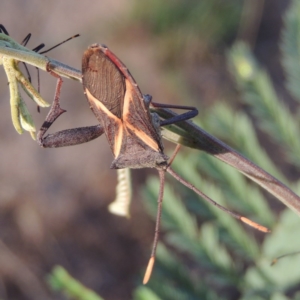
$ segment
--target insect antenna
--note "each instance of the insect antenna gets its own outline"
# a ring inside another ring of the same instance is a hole
[[[161,221],[162,205],[164,190],[165,174],[165,170],[163,169],[158,169],[160,181],[160,185],[158,198],[157,202],[158,202],[157,212],[156,219],[155,232],[152,250],[151,254],[146,270],[143,281],[143,284],[147,284],[151,276],[151,275],[155,261],[156,252],[159,236],[160,225]]]
[[[29,41],[31,37],[31,33],[29,33],[23,40],[21,43],[21,45],[26,46]],[[31,76],[27,66],[26,63],[23,62],[23,65],[27,74],[28,80],[31,84],[32,80],[31,82]]]
[[[300,254],[300,251],[294,251],[296,252],[287,253],[280,256],[272,260],[271,264],[270,264],[271,266],[275,265],[278,261],[278,260],[288,256],[293,256],[299,254]]]
[[[0,25],[0,33],[4,33],[4,34],[9,36],[9,34],[5,27],[1,24]]]
[[[63,41],[48,49],[41,52],[39,52],[39,51],[46,46],[44,45],[46,44],[42,43],[31,50],[40,54],[44,54],[54,49],[70,40],[79,36],[81,35],[77,34]],[[24,46],[26,46],[31,37],[31,33],[29,33],[24,39],[21,44]],[[40,82],[39,69],[36,67],[37,72],[38,92],[39,94],[40,92]],[[26,64],[24,63],[22,64],[24,65],[28,78],[28,79],[31,84],[31,78],[30,73]],[[37,109],[39,113],[40,111],[40,107],[38,105]],[[1,30],[1,26],[0,28]]]
[[[0,25],[0,34],[2,31],[5,35],[9,36],[9,34],[5,27],[1,24]]]
[[[31,33],[29,33],[23,40],[21,43],[21,45],[26,46],[31,37]],[[28,80],[31,84],[31,78],[30,73],[26,64],[26,63],[23,62],[24,67],[27,74]],[[9,34],[5,27],[1,24],[0,25],[0,34],[2,31],[5,35],[9,36]]]
[[[178,181],[193,191],[200,196],[206,201],[214,205],[218,208],[227,213],[233,217],[258,230],[264,232],[269,232],[271,231],[267,228],[251,220],[224,207],[213,200],[194,186],[190,183],[185,180],[170,167],[169,167],[165,170],[171,175]]]
[[[44,44],[40,44],[32,50],[40,54],[44,54],[50,51],[67,42],[72,39],[81,36],[78,34],[75,35],[65,40],[50,48],[41,52],[37,52],[40,50],[46,45]],[[39,69],[37,68],[36,67],[38,76],[37,75],[38,83],[38,91],[40,94],[40,82]],[[39,107],[38,106],[38,111],[40,111]]]
[[[29,33],[23,40],[21,43],[21,45],[26,46],[31,37],[31,33]]]
[[[152,251],[151,254],[146,270],[143,281],[143,284],[147,284],[151,276],[154,264],[155,263],[156,251],[159,238],[160,227],[162,208],[163,195],[164,191],[165,175],[165,169],[158,169],[160,180],[160,186],[158,199],[158,203],[157,214],[156,219],[155,232]],[[182,145],[178,144],[177,145],[170,159],[169,160],[167,168],[171,165],[177,154],[181,146]]]
[[[29,41],[31,37],[31,33],[29,33],[23,40],[21,43],[21,45],[26,46]],[[32,82],[30,73],[28,68],[26,64],[26,63],[23,62],[23,65],[27,74],[28,80],[30,83]],[[32,50],[36,52],[37,52],[45,46],[44,42],[33,49]],[[38,68],[36,68],[37,70],[38,92],[39,94],[40,92],[40,81],[39,72]],[[37,111],[40,112],[40,108],[41,107],[37,106]]]
[[[46,44],[42,43],[41,44],[32,49],[32,51],[39,53],[38,51],[45,47],[45,45]]]
[[[44,54],[65,43],[72,39],[81,36],[78,34],[75,35],[67,39],[52,47],[48,49],[38,53],[43,54]],[[41,48],[37,49],[39,46],[42,46],[40,45],[38,46],[34,49],[32,50],[38,52]],[[37,50],[35,50],[36,48]]]
[[[168,162],[168,164],[167,168],[170,167],[174,160],[181,147],[181,144],[177,144],[175,149],[173,153]]]
[[[158,199],[158,204],[156,220],[155,233],[152,251],[146,270],[143,281],[143,284],[146,284],[150,279],[153,268],[155,261],[156,250],[158,242],[162,208],[163,195],[164,191],[165,173],[166,171],[171,175],[178,181],[193,191],[200,196],[206,201],[216,206],[216,207],[229,214],[233,217],[258,230],[264,232],[270,232],[269,229],[251,220],[224,207],[213,200],[190,183],[185,180],[170,167],[181,146],[178,144],[171,157],[169,160],[168,166],[164,169],[158,169],[160,180],[160,187]]]

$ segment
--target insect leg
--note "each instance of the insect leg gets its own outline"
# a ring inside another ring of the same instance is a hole
[[[192,118],[198,115],[198,111],[197,108],[190,106],[184,106],[176,105],[166,104],[151,102],[151,105],[155,108],[166,108],[179,109],[188,110],[188,112],[172,117],[172,118],[161,121],[160,125],[163,126],[170,125],[179,122],[187,120]]]
[[[158,204],[156,220],[155,232],[152,251],[151,254],[146,270],[143,281],[143,284],[147,284],[151,276],[151,275],[155,261],[156,252],[159,236],[160,224],[161,220],[162,206],[163,196],[164,190],[165,174],[165,170],[163,169],[158,169],[160,180],[160,186],[158,200]]]
[[[87,142],[92,140],[102,135],[104,131],[103,128],[99,125],[94,126],[69,129],[50,134],[44,137],[45,134],[50,127],[53,123],[65,110],[61,108],[59,100],[62,83],[63,82],[60,76],[53,72],[54,71],[49,70],[50,74],[58,79],[56,89],[54,100],[50,110],[44,122],[37,135],[37,140],[40,146],[47,148],[52,148],[68,146],[75,145]]]
[[[5,35],[9,36],[9,34],[5,27],[1,24],[0,25],[0,33],[4,33]]]

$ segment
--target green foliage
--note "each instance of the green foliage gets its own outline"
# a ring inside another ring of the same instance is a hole
[[[163,1],[156,0],[144,2],[137,1],[133,13],[132,19],[140,23],[139,25],[147,28],[155,37],[160,49],[159,53],[162,63],[169,69],[177,65],[181,62],[194,61],[199,55],[199,49],[208,48],[225,43],[235,35],[239,21],[239,17],[242,6],[242,2],[232,1],[221,1],[217,0],[205,1],[192,0],[188,1],[180,0],[175,1],[171,0]]]
[[[300,101],[300,88],[299,86],[300,76],[300,21],[299,17],[300,11],[300,1],[293,1],[291,7],[287,13],[285,17],[285,28],[282,35],[282,43],[281,47],[283,54],[283,63],[288,79],[286,84],[291,93],[295,98],[295,100]]]
[[[299,123],[286,106],[278,98],[269,76],[266,71],[257,65],[248,47],[242,43],[237,43],[233,48],[229,55],[229,58],[238,86],[242,92],[242,96],[244,100],[250,107],[257,121],[256,125],[269,136],[276,146],[288,156],[288,162],[299,165],[300,141],[295,137],[300,135]]]
[[[142,3],[138,1],[135,7],[134,15],[148,26],[155,35],[165,35],[169,33],[173,30],[178,30],[179,28],[183,28],[188,31],[198,34],[203,32],[203,26],[210,26],[210,32],[213,34],[212,41],[215,37],[227,35],[237,24],[236,17],[240,14],[241,4],[238,4],[234,1],[227,1],[222,3],[216,0],[210,1],[198,1],[194,0],[190,1],[169,1],[171,0],[163,1],[156,0],[150,2]]]
[[[48,277],[48,282],[50,286],[53,290],[61,292],[66,295],[69,299],[84,300],[103,300],[103,298],[98,295],[94,292],[84,286],[70,275],[64,268],[60,266],[55,266],[52,272]]]
[[[172,167],[187,180],[219,203],[252,219],[272,229],[272,233],[266,234],[255,232],[223,212],[205,203],[191,191],[173,181],[166,185],[162,218],[163,242],[159,245],[156,264],[153,275],[147,288],[138,288],[134,299],[146,299],[138,295],[149,295],[147,299],[238,299],[244,300],[263,299],[281,300],[300,299],[300,274],[299,269],[300,255],[290,255],[279,260],[275,265],[271,266],[272,260],[277,257],[300,249],[300,242],[298,231],[300,220],[296,214],[287,208],[279,214],[273,206],[257,186],[252,184],[236,171],[206,154],[189,150],[189,154],[181,153],[177,156]],[[236,112],[222,102],[201,116],[201,126],[210,133],[217,136],[254,161],[260,166],[299,192],[300,182],[293,182],[280,171],[280,165],[299,167],[300,146],[299,141],[299,123],[296,115],[284,105],[277,95],[269,75],[258,63],[246,44],[237,42],[228,53],[228,63],[242,98],[252,114],[251,118],[241,111]],[[288,75],[287,86],[296,98],[300,99],[299,85],[300,73],[299,59],[300,55],[298,30],[300,22],[299,2],[294,0],[285,18],[285,28],[282,39],[283,61]],[[156,214],[158,183],[157,178],[150,178],[145,191],[144,204],[154,219]],[[261,134],[280,154],[280,160],[273,162],[259,142],[255,128],[259,129]]]

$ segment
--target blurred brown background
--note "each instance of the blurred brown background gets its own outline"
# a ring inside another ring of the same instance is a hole
[[[1,108],[0,129],[1,148],[0,165],[0,299],[65,299],[49,291],[44,281],[46,275],[56,263],[64,266],[72,275],[107,299],[130,299],[133,288],[140,283],[140,277],[148,260],[153,236],[154,226],[147,217],[140,201],[140,185],[149,173],[147,169],[133,171],[133,201],[130,221],[107,213],[107,206],[114,198],[117,172],[109,169],[112,157],[104,137],[84,145],[58,149],[41,149],[26,133],[19,136],[12,126],[9,103],[9,93],[5,73],[0,71],[0,104]],[[206,34],[199,35],[192,48],[173,53],[174,44],[164,45],[151,32],[149,24],[136,17],[141,6],[135,1],[116,0],[112,1],[36,1],[2,0],[0,4],[0,21],[15,40],[21,42],[29,32],[33,35],[27,47],[32,48],[43,42],[47,48],[77,33],[82,36],[46,54],[80,70],[82,53],[92,43],[105,43],[128,66],[144,93],[150,93],[157,102],[187,103],[195,105],[201,110],[220,98],[230,98],[232,102],[238,101],[225,64],[225,51],[237,37],[245,39],[251,43],[260,60],[271,72],[272,79],[276,82],[278,91],[283,93],[281,83],[283,76],[278,60],[279,54],[278,43],[282,15],[290,1],[285,0],[249,1],[228,1],[232,6],[236,5],[238,13],[227,16],[233,23],[230,33],[219,44],[209,41],[211,27],[209,16],[203,21],[203,28],[198,29]],[[56,122],[51,131],[87,125],[93,125],[97,123],[88,106],[79,83],[65,79],[61,98],[62,107],[68,111]],[[56,81],[50,74],[41,74],[41,94],[48,102],[52,102]],[[33,114],[37,127],[41,125],[48,109],[38,114],[35,106],[30,99],[24,97]],[[183,86],[187,91],[174,88],[181,76],[188,83]],[[37,85],[35,69],[30,68],[33,84]],[[223,1],[215,1],[216,9],[224,5]],[[178,80],[174,60],[181,73]],[[183,97],[192,94],[191,101]]]

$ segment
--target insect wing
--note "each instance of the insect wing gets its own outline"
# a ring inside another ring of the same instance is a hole
[[[92,110],[101,124],[104,128],[107,138],[116,159],[112,164],[112,168],[123,168],[127,167],[132,168],[155,167],[159,164],[166,162],[167,158],[163,153],[163,147],[160,139],[159,128],[155,128],[152,122],[152,117],[140,91],[136,83],[126,67],[105,47],[94,44],[84,53],[82,66],[83,72],[83,86]]]
[[[82,64],[83,82],[84,90],[92,110],[98,120],[103,127],[114,156],[116,157],[120,151],[123,133],[123,126],[121,118],[123,111],[123,103],[126,89],[124,77],[120,71],[115,66],[98,47],[91,46],[84,54]]]
[[[125,96],[124,103],[123,119],[126,127],[134,132],[137,136],[140,139],[144,142],[151,148],[156,151],[163,152],[163,146],[161,142],[160,133],[158,133],[158,129],[154,128],[148,105],[144,100],[143,96],[136,82],[127,67],[106,47],[102,45],[101,49],[122,73],[126,79],[126,92]]]

